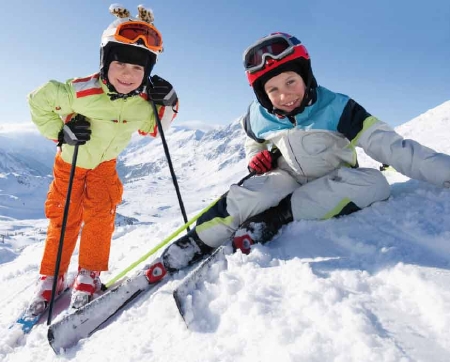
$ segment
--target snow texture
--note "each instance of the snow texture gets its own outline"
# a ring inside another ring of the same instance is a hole
[[[6,361],[138,361],[234,361],[312,361],[375,361],[424,361],[442,362],[450,361],[450,190],[409,179],[392,170],[384,172],[393,190],[389,199],[346,217],[324,221],[298,221],[285,226],[270,243],[255,246],[248,256],[239,252],[227,256],[227,268],[221,263],[213,264],[206,278],[187,298],[188,329],[179,315],[171,294],[187,272],[181,270],[153,293],[145,293],[108,325],[57,358],[47,343],[45,322],[39,325],[27,336],[9,328],[32,296],[44,243],[47,222],[42,210],[50,177],[55,146],[32,130],[2,127],[0,132],[0,361]],[[154,247],[184,223],[160,141],[136,136],[121,157],[118,167],[125,186],[124,200],[118,209],[119,215],[112,243],[110,270],[101,274],[103,282],[107,282]],[[243,146],[244,133],[235,120],[227,126],[208,130],[173,128],[165,133],[188,217],[193,217],[247,174]],[[397,128],[398,132],[441,152],[450,153],[450,100]],[[379,164],[361,152],[358,160],[362,166],[378,168]],[[69,271],[74,272],[78,267],[76,250]]]

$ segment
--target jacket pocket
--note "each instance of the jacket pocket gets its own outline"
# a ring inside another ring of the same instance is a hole
[[[47,195],[47,198],[45,202],[44,209],[45,214],[46,218],[51,219],[62,218],[64,209],[65,200],[65,196],[53,190],[50,190]]]

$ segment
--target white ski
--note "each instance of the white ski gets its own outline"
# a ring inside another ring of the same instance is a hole
[[[226,244],[217,248],[210,256],[205,259],[186,276],[178,286],[174,289],[173,294],[176,304],[181,316],[185,322],[187,327],[189,327],[189,321],[186,317],[186,299],[197,287],[197,285],[205,280],[206,276],[210,274],[211,267],[220,261],[223,263],[222,269],[227,269],[227,260],[225,256],[231,254],[233,251],[230,244]]]
[[[150,285],[147,279],[143,273],[137,273],[136,275],[127,279],[117,286],[110,289],[99,297],[95,299],[82,308],[75,311],[54,322],[48,329],[48,340],[55,353],[59,354],[66,349],[75,345],[81,339],[88,337],[102,326],[106,322],[133,300],[140,294],[157,286],[164,284],[163,281],[157,284]]]

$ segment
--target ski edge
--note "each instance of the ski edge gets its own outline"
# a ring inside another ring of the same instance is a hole
[[[213,264],[215,264],[221,257],[232,253],[231,248],[231,244],[227,242],[227,244],[220,246],[210,255],[202,261],[201,261],[199,265],[190,272],[173,291],[172,294],[179,313],[187,327],[189,328],[189,321],[186,320],[186,315],[185,304],[184,302],[190,291],[192,291],[199,282],[205,278],[205,276]]]

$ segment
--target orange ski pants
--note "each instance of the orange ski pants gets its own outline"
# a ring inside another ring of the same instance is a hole
[[[108,263],[117,205],[121,202],[123,187],[116,170],[116,160],[112,160],[101,163],[94,169],[87,169],[76,167],[72,187],[69,209],[63,243],[63,248],[60,266],[60,275],[64,274],[67,270],[81,230],[79,250],[79,267],[94,271],[103,271],[108,270]],[[55,267],[60,239],[65,203],[67,195],[71,165],[63,161],[60,155],[56,155],[53,172],[54,178],[50,186],[45,205],[45,214],[49,221],[46,241],[39,274],[46,275],[54,275]]]

